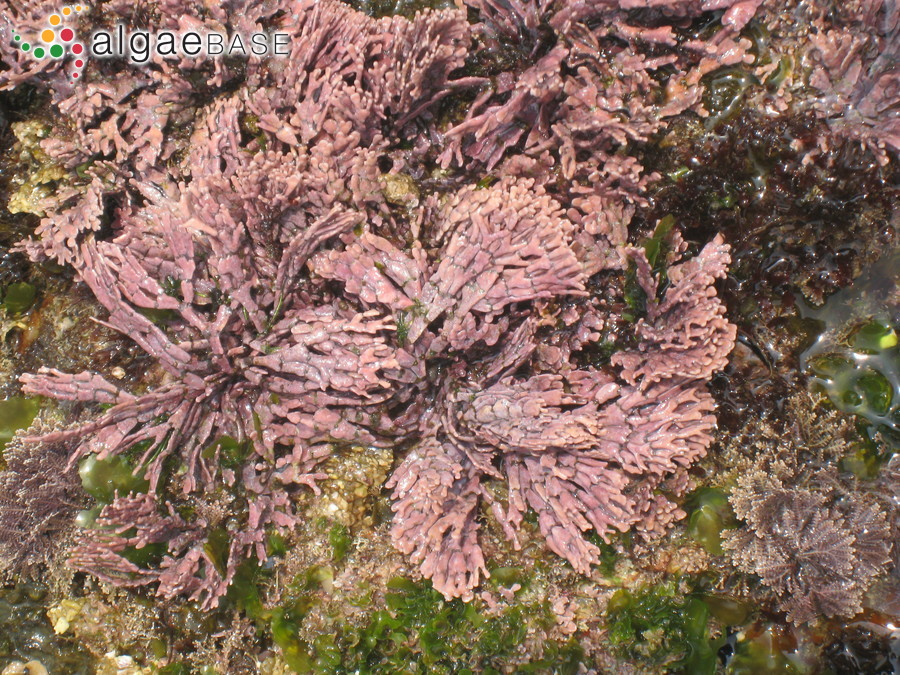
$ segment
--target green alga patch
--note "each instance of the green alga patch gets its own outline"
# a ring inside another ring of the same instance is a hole
[[[16,431],[27,427],[32,423],[40,408],[40,399],[32,398],[17,396],[0,401],[0,454],[12,438]]]
[[[26,312],[33,306],[37,293],[35,286],[26,282],[17,282],[8,285],[3,293],[3,300],[2,304],[8,315],[18,315]]]
[[[893,279],[900,253],[891,252],[878,261],[847,287],[829,297],[821,307],[800,306],[804,318],[815,320],[820,328],[820,332],[800,356],[801,366],[809,377],[812,389],[821,394],[837,409],[855,415],[863,425],[864,436],[882,446],[882,459],[886,459],[900,447],[900,350],[896,318],[883,308],[889,303],[886,296],[891,286],[884,281]],[[865,470],[863,477],[873,477],[871,471]],[[875,300],[885,295],[882,306]]]
[[[795,664],[791,662],[785,653],[784,646],[778,636],[777,628],[771,625],[760,631],[753,631],[752,635],[747,635],[736,644],[734,655],[729,664],[728,672],[734,675],[756,675],[760,673],[791,675],[802,672]]]
[[[696,490],[687,497],[684,505],[689,514],[687,529],[687,535],[701,545],[710,555],[722,555],[722,532],[726,529],[737,527],[738,522],[728,500],[728,496],[725,491],[715,488],[704,487]]]
[[[609,642],[620,657],[639,661],[652,666],[663,666],[672,672],[686,672],[699,675],[715,673],[720,640],[712,640],[709,629],[710,609],[701,598],[683,594],[674,580],[656,585],[633,590],[621,589],[614,594],[607,607],[607,617]]]
[[[343,617],[331,617],[329,629],[315,631],[313,640],[303,639],[303,626],[308,614],[322,602],[322,594],[331,595],[333,578],[330,567],[313,567],[291,584],[293,598],[269,613],[269,627],[273,641],[279,646],[287,663],[298,672],[327,674],[360,673],[499,673],[515,662],[519,673],[541,672],[576,673],[584,653],[575,639],[563,643],[545,642],[541,657],[524,658],[521,646],[534,627],[547,627],[554,622],[547,603],[514,605],[495,615],[487,615],[474,603],[465,603],[459,600],[447,601],[426,582],[417,583],[398,576],[388,582],[383,606],[370,613],[362,622],[351,622]],[[520,578],[519,570],[497,570],[509,584]]]
[[[149,483],[144,477],[144,471],[135,471],[128,460],[120,455],[99,459],[97,455],[92,454],[83,460],[79,465],[79,475],[81,479],[83,489],[100,503],[111,503],[117,494],[121,497],[134,493],[145,493],[149,487]]]
[[[228,435],[222,435],[204,449],[200,455],[205,459],[212,459],[218,454],[219,463],[226,468],[237,470],[243,466],[245,461],[250,455],[252,451],[252,445],[251,441],[247,440],[240,441]]]
[[[346,556],[352,543],[353,539],[351,532],[345,525],[339,523],[335,523],[328,529],[328,541],[332,548],[332,557],[335,562],[341,562]]]
[[[754,74],[738,67],[726,67],[710,73],[703,78],[704,83],[703,104],[705,109],[710,113],[705,122],[706,128],[710,130],[714,129],[723,123],[734,118],[741,110],[745,96],[752,87],[760,85]]]

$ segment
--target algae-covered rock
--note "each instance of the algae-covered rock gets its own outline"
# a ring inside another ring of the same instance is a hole
[[[160,672],[158,668],[150,666],[143,667],[136,663],[133,657],[126,655],[119,655],[114,652],[109,652],[100,659],[97,665],[96,675],[149,675]]]
[[[36,120],[13,123],[11,127],[19,143],[18,148],[20,166],[27,167],[27,172],[16,175],[12,182],[13,189],[6,209],[12,214],[27,213],[42,216],[46,214],[42,203],[53,193],[56,182],[64,179],[67,174],[65,168],[53,162],[41,148],[40,142],[50,136],[50,126]]]
[[[62,601],[48,610],[48,616],[53,626],[55,632],[59,635],[65,634],[69,630],[72,623],[79,616],[87,601],[81,597],[80,599],[66,599]]]
[[[312,517],[325,517],[346,527],[371,526],[375,515],[373,504],[386,481],[393,462],[393,452],[388,448],[354,446],[335,455],[324,463],[323,470],[329,477],[320,483],[322,492],[310,509],[308,515]]]
[[[43,664],[36,660],[32,660],[25,663],[15,661],[7,665],[0,673],[0,675],[49,675],[49,672]]]
[[[53,674],[62,673],[69,675],[90,675],[94,674],[93,659],[70,635],[58,635],[47,616],[44,604],[48,598],[48,589],[36,583],[20,583],[13,586],[0,586],[0,668],[11,668],[10,672],[26,672],[30,675],[45,672]]]
[[[389,204],[396,206],[409,207],[413,207],[417,205],[419,201],[419,189],[412,177],[405,174],[386,174],[381,177],[384,197]]]

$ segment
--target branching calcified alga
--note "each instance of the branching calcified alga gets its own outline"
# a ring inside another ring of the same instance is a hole
[[[647,536],[658,533],[682,514],[672,502],[654,492],[665,480],[676,494],[686,467],[703,454],[711,439],[713,400],[704,388],[707,377],[722,366],[734,339],[734,327],[726,321],[712,286],[728,264],[727,249],[716,240],[694,259],[670,268],[671,286],[658,304],[652,277],[643,278],[650,293],[648,319],[665,313],[669,325],[664,339],[643,321],[639,326],[640,345],[615,356],[627,364],[647,349],[660,359],[651,375],[627,367],[621,371],[578,368],[569,357],[596,339],[604,318],[587,299],[564,311],[550,303],[534,301],[543,270],[559,268],[567,247],[538,246],[526,257],[528,242],[512,247],[502,241],[528,223],[527,210],[505,194],[503,183],[479,197],[477,211],[453,204],[459,225],[453,238],[467,238],[458,269],[446,251],[456,251],[452,237],[436,265],[419,264],[384,240],[359,242],[363,249],[318,254],[325,262],[313,270],[345,280],[345,290],[376,305],[394,302],[399,289],[405,297],[401,304],[424,307],[410,327],[412,353],[427,361],[441,356],[445,369],[426,384],[437,392],[432,404],[415,419],[421,441],[389,480],[397,500],[393,535],[396,545],[422,565],[422,570],[446,596],[468,596],[486,569],[477,537],[478,504],[486,499],[512,542],[527,508],[535,511],[548,546],[584,573],[598,560],[599,549],[582,535],[591,528],[606,538],[611,531],[636,527]],[[569,353],[544,362],[537,354],[542,324],[567,335]],[[583,276],[576,273],[567,289],[558,276],[543,296],[580,296]],[[509,495],[505,513],[482,482],[489,477],[508,481]],[[454,311],[440,323],[429,312],[435,293]],[[352,273],[353,261],[373,258],[372,273],[360,283]],[[551,210],[538,219],[546,233],[529,241],[548,241],[555,221]],[[646,271],[649,266],[642,250],[628,250]],[[508,229],[490,233],[491,222],[503,222]],[[451,282],[461,285],[457,292],[441,293]],[[395,271],[416,273],[408,278],[395,276]],[[697,335],[704,346],[695,352]],[[507,218],[495,217],[508,208]],[[468,329],[459,336],[460,323]]]
[[[124,393],[95,375],[50,372],[24,377],[26,392],[112,404],[94,423],[49,438],[82,437],[74,455],[119,453],[149,440],[140,464],[149,466],[151,489],[157,489],[166,457],[177,451],[185,468],[179,479],[184,493],[240,481],[250,496],[249,528],[232,536],[232,572],[241,555],[261,546],[264,526],[291,527],[294,516],[286,489],[316,480],[315,466],[336,441],[377,444],[399,439],[418,442],[391,480],[398,506],[393,538],[446,596],[468,595],[486,569],[477,539],[477,503],[490,495],[481,482],[487,477],[507,479],[511,490],[506,514],[496,502],[494,509],[512,540],[526,508],[534,509],[551,548],[585,573],[599,552],[581,533],[591,527],[603,535],[636,525],[647,535],[661,532],[681,512],[654,489],[667,480],[676,494],[684,471],[711,441],[713,401],[703,386],[710,373],[722,366],[735,336],[710,286],[727,265],[727,249],[717,240],[694,258],[669,268],[670,287],[658,302],[652,277],[641,277],[649,294],[647,319],[638,324],[639,344],[615,356],[623,371],[578,368],[562,356],[544,365],[534,358],[540,325],[561,322],[575,352],[598,335],[584,327],[604,320],[582,290],[585,279],[554,205],[515,182],[480,191],[466,189],[445,208],[424,216],[429,234],[448,241],[429,256],[418,242],[408,253],[369,231],[344,234],[345,245],[316,252],[306,275],[287,285],[283,297],[255,295],[240,287],[213,302],[214,283],[253,269],[248,262],[225,271],[227,257],[210,252],[201,265],[187,241],[178,244],[172,220],[155,214],[171,230],[162,244],[136,252],[137,241],[101,243],[82,252],[95,265],[81,273],[110,311],[110,322],[142,343],[167,372],[165,383],[140,396]],[[73,554],[73,563],[113,581],[106,547],[111,537],[90,534]],[[222,468],[216,440],[224,435],[252,442],[254,451],[239,472]],[[132,513],[122,497],[101,513],[101,521],[128,525],[119,512]],[[141,306],[179,314],[159,328],[136,310]],[[269,326],[265,313],[251,323],[260,304],[284,315]],[[343,297],[335,297],[321,279],[332,279],[344,285]],[[552,299],[576,298],[564,318]],[[133,573],[126,583],[172,578]],[[652,374],[632,365],[649,357],[655,358]],[[641,250],[629,250],[644,271],[650,268]],[[204,234],[207,244],[240,228]],[[133,235],[148,245],[151,222]],[[171,537],[170,554],[180,553],[181,538]],[[152,498],[146,497],[140,511],[149,519]],[[158,269],[172,272],[161,280],[153,275]],[[193,559],[209,557],[201,545]],[[665,331],[653,324],[664,315]]]
[[[214,607],[244,554],[253,551],[264,560],[264,527],[292,527],[291,485],[314,483],[316,466],[334,442],[385,443],[391,436],[390,400],[401,399],[422,366],[390,339],[397,330],[392,318],[351,308],[303,272],[308,257],[320,245],[368,218],[377,223],[383,211],[374,160],[387,143],[380,131],[390,105],[422,109],[434,92],[427,87],[460,62],[459,38],[467,29],[457,13],[431,13],[418,19],[375,22],[338,5],[299,4],[303,22],[293,70],[261,70],[248,76],[253,85],[208,107],[191,140],[191,152],[178,182],[163,190],[153,179],[157,170],[132,182],[144,202],[116,213],[116,236],[111,240],[68,238],[80,276],[110,314],[106,321],[158,359],[159,384],[143,395],[131,394],[91,373],[70,375],[48,370],[23,378],[26,390],[110,406],[95,422],[49,437],[58,440],[81,438],[71,457],[117,454],[142,447],[138,464],[147,470],[151,492],[157,495],[168,457],[178,454],[178,482],[184,495],[240,482],[250,506],[246,530],[231,537],[229,562],[221,583],[213,583],[213,560],[201,542],[187,554],[178,574],[160,577],[160,593],[187,592]],[[110,539],[87,535],[71,557],[74,565],[110,578],[111,555],[125,550]],[[253,451],[242,466],[225,468],[221,450],[229,438],[252,443]],[[372,59],[384,59],[383,70],[401,58],[404,48],[417,52],[412,67],[372,81]],[[122,494],[100,516],[99,523],[120,522],[136,509]],[[256,117],[262,138],[241,139],[241,117]],[[359,34],[339,47],[331,44],[338,24]],[[114,577],[130,584],[157,577],[136,574]],[[328,96],[307,79],[327,76]],[[155,505],[141,501],[142,519],[151,521]],[[326,40],[318,49],[309,47],[310,34]],[[46,240],[52,253],[62,241],[52,236]],[[169,541],[171,555],[184,554],[173,539]]]
[[[654,112],[636,108],[623,120],[608,109],[599,123],[609,134],[598,138],[585,119],[612,73],[580,62],[596,36],[586,28],[599,16],[616,25],[617,67],[633,74],[607,93],[611,110],[648,93],[667,58],[649,63],[634,50],[640,41],[673,47],[675,34],[655,20],[700,14],[701,3],[673,3],[647,26],[631,26],[622,3],[596,8],[582,2],[554,13],[555,31],[576,43],[564,54],[551,52],[532,76],[537,89],[552,64],[561,78],[563,55],[583,78],[561,83],[553,103],[553,146],[514,161],[517,140],[503,141],[483,158],[466,135],[485,136],[472,117],[445,137],[434,113],[437,100],[460,88],[484,85],[479,78],[450,79],[464,63],[471,28],[460,11],[425,12],[413,18],[372,20],[336,2],[287,1],[248,13],[241,22],[272,21],[295,38],[287,60],[249,63],[241,74],[226,74],[224,64],[207,64],[211,99],[192,112],[192,134],[164,136],[163,151],[148,154],[141,139],[171,125],[152,96],[173,98],[169,112],[197,105],[196,79],[170,64],[155,64],[148,75],[127,71],[114,87],[100,72],[56,103],[82,131],[73,145],[47,143],[49,154],[69,168],[90,157],[83,179],[59,192],[66,200],[49,210],[27,251],[70,262],[108,314],[102,321],[136,341],[158,364],[132,392],[91,372],[67,373],[46,369],[22,377],[26,393],[105,406],[91,422],[31,439],[70,446],[70,465],[83,457],[126,455],[150,482],[147,494],[118,494],[79,536],[69,564],[116,585],[154,585],[164,598],[182,594],[215,608],[245,557],[266,561],[266,535],[291,530],[299,518],[297,494],[321,478],[321,463],[340,443],[409,449],[388,481],[394,498],[393,540],[444,596],[469,598],[487,570],[477,533],[484,503],[514,546],[526,512],[532,510],[549,548],[586,574],[601,552],[587,534],[634,530],[650,539],[684,514],[672,500],[688,486],[687,470],[711,444],[715,404],[705,384],[725,363],[736,334],[714,289],[731,260],[722,236],[693,250],[674,232],[660,255],[627,245],[626,225],[641,187],[614,189],[630,163],[618,150],[658,130]],[[447,166],[466,157],[501,168],[498,180],[449,179],[430,195],[406,201],[402,213],[383,195],[384,173],[420,178],[438,155]],[[219,492],[231,494],[236,512],[227,527],[203,512],[177,509],[180,500],[207,503]],[[712,54],[726,44],[745,57],[732,35],[756,6],[734,2]],[[628,301],[640,314],[631,336],[615,333],[626,304],[621,281],[633,277]],[[547,162],[553,156],[570,188],[559,190],[551,170],[524,171],[528,159]],[[619,343],[609,362],[586,357],[602,339]],[[669,113],[685,110],[699,100],[693,91]],[[691,79],[695,88],[704,69],[699,56]],[[182,6],[176,2],[155,7],[165,16]],[[128,136],[138,123],[150,124],[141,138]],[[607,298],[587,290],[608,284]],[[213,9],[197,20],[222,19]],[[488,109],[514,119],[519,112]]]

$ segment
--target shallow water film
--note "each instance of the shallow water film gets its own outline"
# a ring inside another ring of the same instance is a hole
[[[233,0],[224,4],[171,0],[110,0],[86,5],[16,0],[0,16],[0,674],[562,673],[888,674],[900,672],[900,252],[897,245],[900,129],[900,5],[892,0],[652,0]]]

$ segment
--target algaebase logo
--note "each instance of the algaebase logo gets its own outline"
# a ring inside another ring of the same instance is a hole
[[[22,35],[12,31],[14,39],[17,46],[37,59],[51,58],[56,59],[62,59],[70,55],[74,57],[70,74],[73,81],[78,78],[84,67],[86,55],[85,46],[80,42],[76,41],[76,36],[73,29],[64,25],[66,17],[71,17],[80,12],[88,10],[88,6],[84,5],[64,6],[60,12],[52,14],[47,19],[48,28],[41,31],[38,40],[31,36]]]

